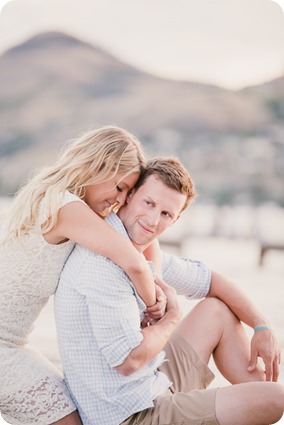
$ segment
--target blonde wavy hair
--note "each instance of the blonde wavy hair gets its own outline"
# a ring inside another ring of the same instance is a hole
[[[2,243],[14,238],[18,238],[28,233],[36,227],[40,201],[45,197],[48,219],[42,230],[45,234],[56,225],[60,199],[59,193],[63,195],[66,189],[81,198],[84,197],[86,187],[90,185],[105,182],[112,179],[117,173],[122,174],[122,178],[134,172],[140,172],[145,166],[144,154],[140,143],[135,136],[124,129],[114,126],[107,126],[87,132],[76,140],[72,140],[65,145],[55,164],[41,169],[30,181],[19,190],[15,196],[7,217],[5,237]]]

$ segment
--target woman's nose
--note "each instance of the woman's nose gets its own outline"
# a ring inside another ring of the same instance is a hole
[[[117,201],[120,205],[124,205],[126,198],[127,194],[126,192],[122,192],[118,194],[116,198],[116,203]]]

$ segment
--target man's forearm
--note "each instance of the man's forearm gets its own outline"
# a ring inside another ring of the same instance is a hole
[[[169,338],[179,322],[182,314],[178,311],[170,310],[165,314],[163,318],[153,325],[142,329],[143,339],[139,346],[132,350],[128,357],[125,360],[123,364],[115,368],[118,372],[126,376],[131,374],[140,369],[158,355],[163,349]]]
[[[244,292],[237,286],[224,277],[215,272],[212,272],[211,283],[211,288],[208,294],[209,298],[210,296],[218,298],[224,302],[232,311],[238,318],[242,322],[253,328],[257,326],[257,325],[268,324],[267,320],[264,315],[260,312],[254,304]]]

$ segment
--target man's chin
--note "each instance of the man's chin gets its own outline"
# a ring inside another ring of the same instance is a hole
[[[144,239],[146,238],[140,239],[142,238],[130,238],[134,246],[136,246],[137,249],[142,252],[153,242],[154,238],[148,239],[150,238]]]
[[[125,226],[127,232],[129,237],[132,242],[137,248],[140,247],[139,250],[144,247],[145,250],[153,241],[156,237],[157,236],[153,234],[145,235],[145,233],[137,230],[138,229],[133,226]]]

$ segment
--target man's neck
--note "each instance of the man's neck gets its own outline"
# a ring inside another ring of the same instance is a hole
[[[150,243],[149,243],[145,245],[139,245],[135,243],[135,242],[130,239],[131,242],[136,249],[142,254],[143,254],[143,253],[146,249],[147,248],[149,247]]]

